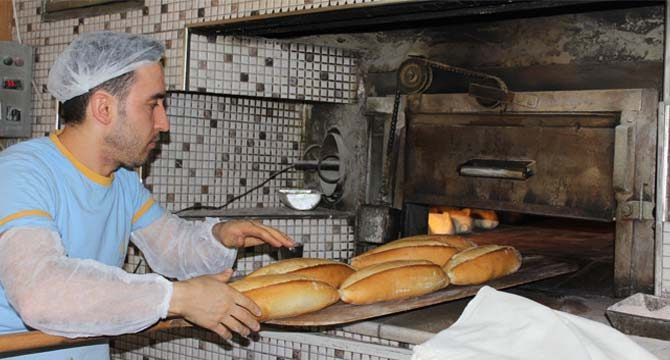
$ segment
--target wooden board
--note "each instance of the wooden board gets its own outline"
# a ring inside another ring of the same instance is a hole
[[[320,311],[300,316],[265,322],[271,324],[289,326],[322,326],[342,324],[410,310],[474,295],[483,285],[476,286],[450,286],[442,290],[422,296],[403,300],[385,302],[367,305],[352,305],[339,302]],[[516,273],[490,282],[485,285],[501,289],[552,277],[576,271],[578,267],[574,264],[561,261],[554,258],[536,255],[524,257],[521,269]],[[29,331],[0,336],[0,354],[11,352],[21,351],[100,340],[104,337],[82,338],[71,339],[59,336],[49,335],[39,331]],[[149,332],[181,327],[188,327],[193,325],[182,319],[176,318],[162,321],[144,331]]]
[[[268,324],[287,326],[322,326],[343,324],[424,307],[436,304],[459,299],[475,295],[478,290],[485,285],[500,289],[507,288],[573,272],[578,269],[578,265],[561,261],[554,258],[537,255],[524,257],[522,266],[518,272],[482,285],[468,286],[461,286],[451,285],[439,291],[421,296],[407,299],[383,302],[366,305],[354,305],[340,302],[316,312],[289,318],[267,321]]]
[[[79,344],[84,345],[104,339],[109,338],[104,336],[96,337],[91,337],[69,338],[61,336],[50,335],[40,331],[34,330],[0,335],[0,358],[4,358],[5,355],[10,356],[20,355],[18,352],[59,346]],[[180,318],[162,320],[155,325],[142,332],[150,332],[192,326],[190,323]]]

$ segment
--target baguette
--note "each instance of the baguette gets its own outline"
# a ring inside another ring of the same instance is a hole
[[[469,285],[480,284],[515,272],[520,268],[522,260],[521,254],[514,248],[510,246],[490,245],[481,246],[467,249],[453,256],[444,268],[452,284],[459,285]]]
[[[465,208],[462,209],[442,206],[429,209],[429,232],[439,234],[463,234],[472,232],[473,228],[473,220],[471,217],[471,208]]]
[[[437,240],[433,237],[426,237],[421,239],[403,238],[393,241],[368,251],[351,259],[351,266],[358,270],[368,266],[391,261],[400,260],[427,260],[443,267],[453,255],[462,250],[462,243],[457,240]],[[452,245],[452,242],[459,245]]]
[[[351,266],[334,260],[311,258],[296,258],[290,259],[282,260],[260,268],[247,275],[247,277],[253,277],[265,275],[280,274],[295,274],[305,276],[312,279],[325,282],[337,289],[343,281],[355,271]]]
[[[343,282],[339,290],[340,298],[345,302],[353,304],[366,304],[423,295],[441,289],[449,284],[449,280],[441,267],[428,261],[422,260],[402,260],[383,263],[367,267],[353,274]]]
[[[428,215],[428,228],[429,234],[436,234],[451,235],[455,234],[454,224],[448,212],[443,213],[430,211]]]
[[[458,210],[450,210],[449,213],[453,222],[456,234],[460,234],[471,233],[473,229],[473,220],[471,217],[471,210],[468,208]]]
[[[401,238],[395,241],[402,242],[420,240],[432,240],[439,241],[451,246],[456,247],[460,251],[464,250],[468,248],[477,246],[477,244],[463,236],[455,235],[429,234],[425,235],[417,235],[409,237]]]
[[[339,301],[339,295],[336,289],[324,282],[314,280],[304,276],[292,274],[279,274],[248,277],[229,284],[233,288],[248,297],[260,307],[262,312],[259,321],[277,319],[295,316],[319,310]]]
[[[471,214],[475,228],[490,230],[495,228],[500,224],[496,213],[492,210],[472,209]]]

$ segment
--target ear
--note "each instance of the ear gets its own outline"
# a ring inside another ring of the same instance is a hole
[[[103,90],[97,90],[89,98],[89,102],[88,107],[93,119],[98,123],[106,126],[112,123],[117,113],[116,107],[118,103],[113,95]]]

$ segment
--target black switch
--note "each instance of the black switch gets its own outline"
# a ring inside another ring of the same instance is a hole
[[[8,120],[11,121],[20,122],[21,120],[21,112],[19,109],[13,108],[10,111],[8,108]]]
[[[12,57],[5,57],[3,60],[3,64],[8,66],[11,65],[12,65],[13,61]]]

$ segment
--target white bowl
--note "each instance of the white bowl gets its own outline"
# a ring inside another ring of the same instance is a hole
[[[312,210],[318,205],[321,199],[322,195],[319,191],[308,189],[280,189],[278,190],[280,201],[286,206],[295,210]]]

